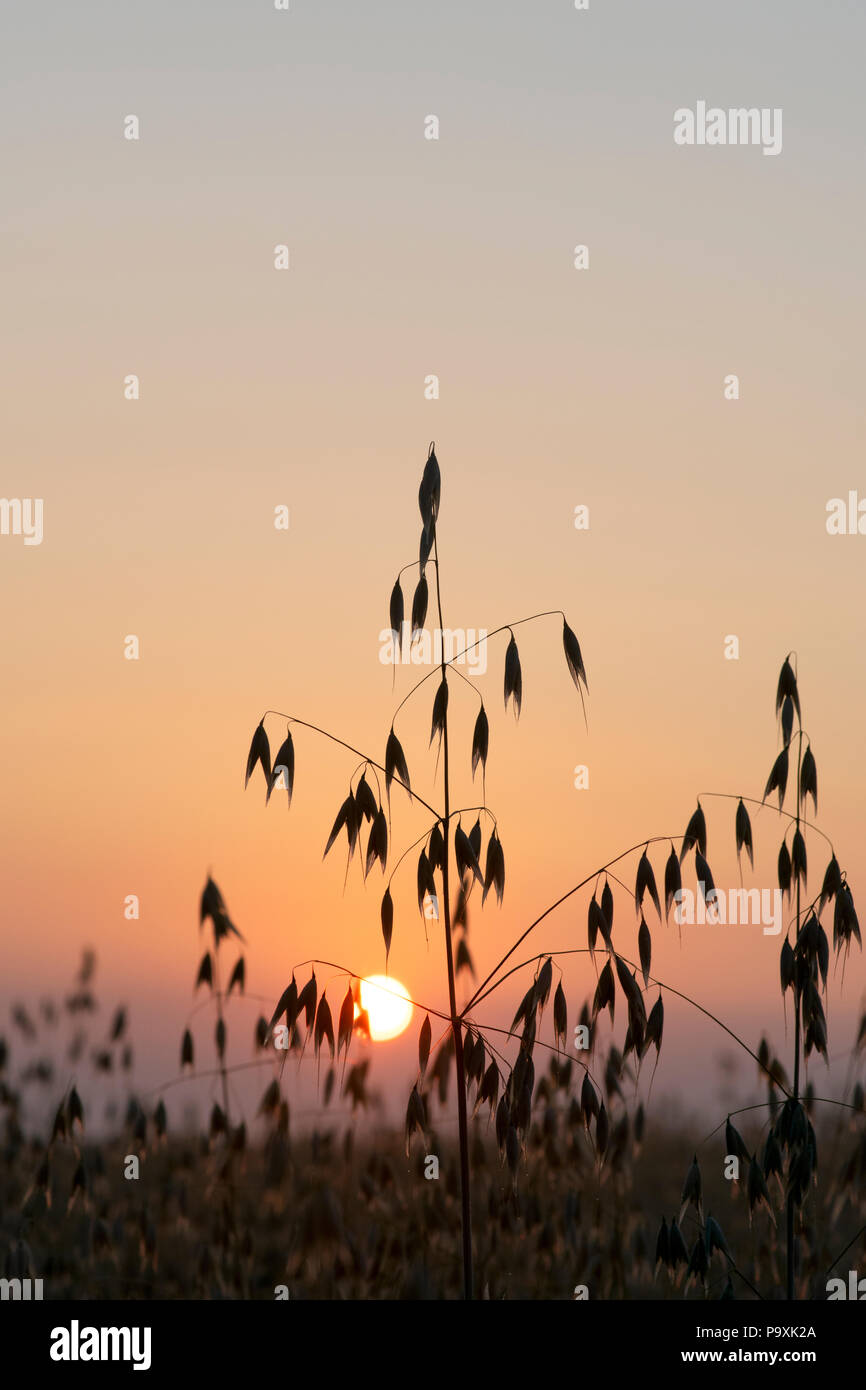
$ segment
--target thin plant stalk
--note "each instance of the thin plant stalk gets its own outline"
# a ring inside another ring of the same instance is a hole
[[[448,712],[446,704],[443,726],[444,819],[443,828],[444,849],[442,871],[444,924],[450,1012],[455,1051],[455,1068],[457,1095],[460,1163],[461,1206],[464,1296],[467,1301],[473,1299],[473,1280],[470,1177],[468,1132],[462,1026],[457,1007],[451,924],[449,873],[451,832],[450,821],[450,780]],[[434,559],[436,574],[437,603],[440,631],[444,631],[438,551],[438,541],[434,531]],[[448,680],[443,646],[442,681]]]

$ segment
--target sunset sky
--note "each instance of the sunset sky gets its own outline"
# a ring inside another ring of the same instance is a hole
[[[773,705],[780,663],[796,650],[804,721],[818,761],[819,816],[864,912],[862,709],[866,703],[865,536],[828,536],[826,503],[866,489],[862,371],[862,64],[866,15],[847,3],[602,3],[358,3],[293,0],[288,14],[259,3],[24,6],[5,16],[3,259],[4,497],[44,499],[43,544],[0,535],[4,612],[0,858],[3,889],[0,1006],[67,990],[85,943],[97,949],[102,1009],[126,1002],[142,1091],[174,1076],[199,957],[198,896],[210,871],[246,939],[249,992],[275,1002],[296,963],[318,955],[368,975],[384,971],[378,866],[364,889],[356,861],[344,893],[342,849],[320,856],[357,759],[300,730],[293,811],[242,775],[252,730],[267,708],[317,723],[382,762],[392,711],[421,671],[382,666],[379,641],[396,572],[418,555],[418,486],[430,439],[443,469],[440,542],[445,625],[491,629],[541,610],[563,608],[582,645],[589,681],[587,733],[554,617],[517,629],[525,696],[519,725],[502,708],[505,635],[492,639],[480,687],[492,722],[487,792],[506,855],[505,904],[470,909],[470,947],[481,979],[528,922],[599,864],[651,835],[681,836],[700,792],[761,793],[779,747]],[[754,1048],[764,1030],[789,1061],[778,978],[779,938],[746,928],[657,928],[652,972],[712,1009]],[[707,1020],[671,998],[656,1092],[716,1118],[717,1056],[735,1045]],[[423,934],[411,855],[396,879],[392,970],[416,999],[446,1007],[442,930]],[[784,110],[784,149],[676,147],[672,113],[699,101]],[[808,1071],[819,1090],[840,1083],[865,997],[866,969],[857,948],[828,1006],[832,1079],[817,1058]],[[397,725],[415,786],[439,806],[430,737],[431,679]],[[458,678],[450,693],[456,805],[476,805],[469,756],[477,703]],[[373,1048],[373,1081],[403,1103],[415,1069],[418,1016],[402,1040]],[[718,886],[737,887],[733,802],[706,800],[710,861]],[[523,953],[586,946],[585,891],[534,932]],[[757,887],[773,887],[782,824],[769,806],[754,817]],[[564,965],[570,1027],[596,978],[582,955]],[[529,978],[521,975],[485,1006],[482,1019],[507,1027]],[[613,940],[636,960],[635,905],[618,889]],[[396,849],[423,833],[424,816],[394,792]],[[231,1056],[247,1061],[259,1003],[238,1004]],[[810,840],[809,890],[818,892],[828,852]],[[202,1067],[212,1056],[212,1034],[198,1015]],[[124,920],[126,895],[141,897],[141,920]],[[746,1058],[739,1093],[747,1104],[755,1070]],[[574,790],[575,765],[589,766],[590,790]],[[274,270],[274,246],[285,243],[291,269]],[[140,376],[140,400],[123,399],[129,373]],[[575,245],[589,246],[589,270],[574,270]],[[128,114],[140,117],[140,140],[122,136]],[[740,399],[724,399],[727,374],[739,375]],[[727,635],[739,636],[740,660],[724,659]],[[129,634],[139,637],[140,660],[123,659]],[[274,529],[277,506],[290,508],[289,530]],[[660,884],[668,846],[650,852]],[[423,138],[428,115],[439,117],[439,140]],[[424,397],[427,375],[439,376],[439,400]],[[579,504],[589,507],[589,530],[574,529]],[[636,855],[621,874],[633,889]]]

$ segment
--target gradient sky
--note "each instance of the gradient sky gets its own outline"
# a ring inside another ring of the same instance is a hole
[[[518,630],[526,702],[519,726],[502,710],[502,637],[480,682],[492,720],[487,800],[498,816],[507,865],[506,904],[472,914],[469,941],[482,976],[524,924],[602,861],[650,834],[681,834],[700,791],[761,793],[777,749],[772,703],[781,659],[797,650],[804,715],[818,763],[820,819],[857,894],[863,884],[863,731],[866,649],[862,601],[866,538],[826,534],[826,501],[866,487],[863,463],[862,72],[866,14],[850,3],[590,3],[365,4],[294,0],[288,15],[259,3],[96,3],[6,8],[2,21],[4,496],[44,498],[43,545],[0,536],[3,594],[2,1003],[65,989],[85,942],[97,948],[106,1003],[128,1002],[142,1086],[173,1076],[198,958],[197,900],[210,869],[248,941],[248,989],[275,1000],[295,963],[317,954],[366,974],[382,970],[379,868],[366,889],[321,849],[355,763],[313,735],[299,734],[293,814],[242,779],[251,730],[268,707],[318,723],[382,760],[394,696],[377,652],[395,572],[418,553],[417,485],[431,438],[442,466],[441,557],[446,625],[488,627],[561,606],[583,645],[590,690],[587,735],[553,618]],[[784,1048],[777,941],[752,928],[655,932],[654,972],[718,1012],[754,1046],[763,1029]],[[672,112],[697,103],[783,108],[783,150],[675,147]],[[657,1089],[702,1107],[725,1035],[672,1001]],[[442,940],[423,937],[410,866],[399,893],[391,967],[417,998],[445,1007]],[[866,979],[859,952],[829,1004],[830,1050],[844,1068]],[[400,729],[413,777],[434,796],[429,682]],[[716,883],[736,885],[732,803],[706,803]],[[536,949],[585,945],[586,894],[532,936]],[[474,701],[453,690],[457,798],[474,804],[468,764]],[[756,819],[757,886],[773,886],[780,829],[770,809]],[[378,1082],[410,1076],[416,1027],[375,1055]],[[581,956],[565,971],[571,1021],[595,979]],[[622,951],[635,954],[634,914],[624,894],[616,910]],[[484,1016],[507,1027],[525,980]],[[411,841],[424,823],[396,797],[397,829]],[[236,1059],[246,1059],[257,1005],[248,1003]],[[589,764],[590,791],[573,790],[574,764]],[[123,400],[126,374],[140,375],[141,400]],[[575,244],[590,246],[590,271],[572,268]],[[128,893],[141,896],[141,921],[123,920]],[[740,661],[723,660],[724,636],[740,636]],[[292,269],[273,270],[273,246],[285,242]],[[122,138],[127,113],[141,119],[140,142]],[[723,399],[723,378],[738,373],[741,400]],[[123,660],[124,636],[139,636],[141,660]],[[590,507],[590,531],[573,529],[574,506]],[[426,374],[440,376],[440,400],[423,399]],[[289,532],[273,529],[276,505],[291,508]],[[439,142],[423,139],[426,115],[440,117]],[[810,888],[827,860],[812,841]]]

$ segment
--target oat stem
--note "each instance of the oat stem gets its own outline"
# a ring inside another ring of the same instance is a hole
[[[443,825],[444,852],[441,871],[443,888],[443,906],[450,1013],[455,1047],[455,1068],[457,1093],[460,1169],[464,1298],[470,1302],[473,1297],[473,1286],[470,1175],[465,1075],[461,1016],[457,1011],[454,964],[451,934],[451,912],[449,886],[450,844],[450,778],[448,712],[446,703],[443,719],[443,765],[445,806]],[[438,551],[438,538],[434,521],[433,554],[436,576],[437,605],[440,631],[444,631]],[[447,665],[442,652],[441,675],[443,681],[447,681]]]

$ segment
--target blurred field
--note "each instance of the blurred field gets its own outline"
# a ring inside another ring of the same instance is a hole
[[[443,1299],[460,1297],[458,1165],[453,1143],[437,1133],[437,1115],[451,1117],[453,1093],[443,1109],[431,1098],[430,1132],[414,1136],[408,1159],[402,1133],[359,1134],[343,1117],[306,1134],[295,1134],[291,1118],[291,1067],[264,1091],[252,1142],[241,1124],[225,1132],[219,1107],[214,1107],[210,1134],[185,1138],[162,1132],[165,1113],[130,1100],[115,1139],[91,1143],[68,1093],[61,1101],[52,1138],[24,1133],[19,1121],[21,1092],[10,1085],[15,1053],[6,1054],[1,1094],[0,1205],[6,1277],[42,1277],[45,1299],[272,1299],[281,1284],[291,1299]],[[724,1127],[700,1148],[703,1212],[718,1221],[737,1269],[716,1249],[705,1279],[655,1265],[660,1222],[677,1218],[695,1135],[660,1126],[627,1105],[610,1064],[605,1078],[611,1127],[603,1161],[599,1163],[576,1096],[583,1069],[554,1061],[535,1083],[532,1122],[512,1180],[484,1110],[472,1124],[473,1202],[478,1292],[491,1299],[572,1299],[579,1284],[595,1299],[740,1298],[784,1296],[784,1225],[781,1184],[769,1178],[773,1210],[749,1209],[745,1186],[724,1180]],[[818,1182],[805,1202],[797,1296],[826,1298],[827,1267],[866,1221],[866,1147],[861,1089],[858,1113],[842,1111],[843,1121],[814,1115],[819,1157]],[[742,1117],[741,1133],[760,1153],[767,1112]],[[866,1240],[862,1233],[833,1273],[865,1268]],[[701,1227],[693,1203],[681,1220],[683,1239],[691,1252]],[[439,1157],[439,1179],[424,1177],[426,1153]],[[141,1162],[137,1180],[123,1177],[131,1155]],[[363,1108],[364,1075],[353,1082]],[[22,1087],[46,1085],[31,1074]]]

